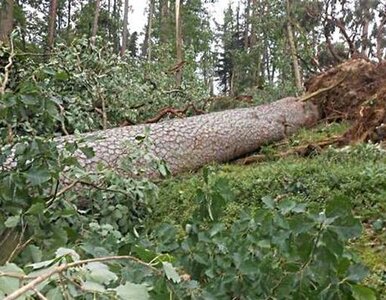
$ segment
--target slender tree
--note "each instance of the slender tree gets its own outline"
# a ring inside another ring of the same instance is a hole
[[[129,0],[125,0],[124,3],[124,14],[123,23],[122,40],[121,55],[122,57],[125,53],[127,47],[128,33],[128,18],[129,4]]]
[[[149,0],[148,17],[148,21],[146,27],[145,36],[144,41],[142,45],[142,55],[143,57],[147,57],[147,59],[150,63],[151,59],[152,43],[152,41],[153,18],[154,4],[154,0]]]
[[[169,19],[168,21],[169,15],[169,0],[160,0],[160,43],[162,44],[166,43],[168,39],[169,29]]]
[[[100,0],[96,0],[95,3],[95,10],[93,22],[91,38],[91,43],[94,44],[95,44],[95,41],[98,29],[98,24],[100,8]]]
[[[57,8],[58,4],[57,0],[50,0],[49,12],[48,21],[48,26],[47,45],[48,51],[50,51],[53,47],[56,28]]]
[[[299,91],[303,89],[300,68],[298,60],[298,55],[296,47],[295,39],[293,31],[291,14],[292,6],[292,0],[286,0],[287,26],[287,34],[291,55],[292,64],[296,87]]]
[[[183,60],[182,45],[183,39],[182,41],[181,14],[181,4],[180,0],[176,0],[175,5],[175,10],[176,16],[175,20],[176,24],[176,54],[177,64],[181,64]],[[181,67],[176,70],[176,85],[178,89],[181,86],[182,78],[182,69]]]

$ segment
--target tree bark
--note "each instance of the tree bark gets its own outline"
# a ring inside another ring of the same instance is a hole
[[[154,0],[149,0],[149,4],[148,21],[146,28],[145,36],[144,41],[142,47],[142,57],[146,57],[148,62],[152,61],[151,60],[152,42],[151,40],[152,36],[152,22],[153,20]]]
[[[180,0],[176,0],[175,4],[176,16],[176,56],[177,64],[181,64],[183,60],[182,45],[182,38],[181,13],[180,15],[181,9]],[[182,81],[182,68],[178,68],[176,72],[176,88],[180,88]]]
[[[252,0],[247,0],[246,4],[245,13],[245,21],[244,38],[244,48],[247,53],[249,46],[249,34],[250,16],[250,1]]]
[[[168,38],[169,28],[168,24],[169,10],[169,0],[160,0],[160,44],[164,44],[167,42]]]
[[[13,29],[14,9],[14,1],[12,0],[4,0],[1,5],[0,8],[0,42],[7,43],[8,43],[9,39],[9,37]]]
[[[303,90],[302,80],[301,75],[299,63],[298,64],[297,52],[293,30],[291,20],[291,10],[292,0],[286,0],[287,22],[287,30],[288,40],[290,48],[292,62],[296,88],[299,91]]]
[[[94,46],[98,28],[99,13],[100,9],[100,0],[96,0],[95,3],[95,11],[93,23],[91,38],[91,42]]]
[[[81,152],[77,153],[80,163],[89,170],[94,170],[98,163],[102,163],[114,169],[119,169],[120,164],[129,151],[128,143],[133,143],[137,135],[143,135],[147,128],[152,144],[152,150],[154,154],[165,161],[173,174],[196,169],[212,162],[223,162],[232,160],[257,150],[261,145],[271,142],[280,140],[295,132],[301,127],[312,125],[319,119],[318,109],[313,104],[299,101],[293,97],[282,99],[273,103],[256,107],[231,110],[206,114],[187,118],[170,120],[159,123],[115,128],[81,135],[81,137],[95,137],[92,142],[85,142],[95,150],[95,157],[88,159]],[[68,136],[58,139],[59,143],[76,140],[74,136]]]
[[[55,32],[56,27],[57,7],[57,0],[51,0],[50,2],[49,13],[48,26],[47,45],[48,51],[51,51],[52,47],[53,48]]]
[[[128,16],[129,4],[129,0],[125,0],[124,3],[124,13],[123,24],[122,39],[121,56],[124,56],[127,46],[128,32],[128,27],[127,29],[128,23]]]

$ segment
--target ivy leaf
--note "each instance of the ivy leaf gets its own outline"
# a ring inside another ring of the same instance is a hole
[[[4,224],[7,228],[12,228],[17,226],[20,220],[20,215],[16,215],[18,216],[12,216],[8,217]]]
[[[373,290],[364,286],[358,285],[353,285],[352,288],[352,294],[355,300],[376,300],[376,296]]]
[[[170,280],[171,280],[175,283],[179,283],[181,280],[178,274],[172,264],[168,262],[163,262],[163,268],[165,272],[166,277]]]
[[[116,292],[119,298],[125,300],[146,300],[151,299],[147,290],[147,286],[143,284],[135,284],[128,282],[127,281],[125,285],[121,285],[114,289]]]

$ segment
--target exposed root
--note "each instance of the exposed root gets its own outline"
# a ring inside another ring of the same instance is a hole
[[[186,107],[182,109],[178,109],[169,107],[162,109],[156,116],[149,119],[144,122],[147,123],[155,123],[159,121],[163,118],[168,115],[172,115],[176,116],[180,118],[185,117],[187,112],[188,112],[189,108],[192,108],[195,113],[198,114],[203,114],[207,112],[197,108],[194,104],[190,103]]]
[[[330,120],[348,120],[352,121],[352,127],[345,133],[344,138],[346,144],[360,142],[370,141],[378,142],[386,138],[386,113],[386,62],[374,63],[364,59],[354,59],[348,61],[321,74],[310,79],[306,84],[307,94],[299,100],[309,99],[318,106],[323,118]]]

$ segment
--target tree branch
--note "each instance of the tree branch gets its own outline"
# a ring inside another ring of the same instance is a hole
[[[67,264],[67,263],[62,264],[47,272],[42,274],[27,284],[7,296],[4,300],[14,300],[31,290],[35,290],[37,285],[43,282],[48,279],[52,276],[59,273],[63,272],[71,268],[77,267],[86,264],[94,262],[104,262],[120,260],[128,260],[133,261],[148,268],[158,275],[162,275],[162,272],[154,267],[143,261],[135,257],[131,256],[110,256],[108,257],[102,257],[91,259],[82,260]]]

